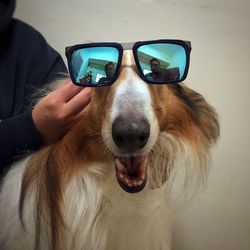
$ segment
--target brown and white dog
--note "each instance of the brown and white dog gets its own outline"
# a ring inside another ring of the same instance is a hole
[[[130,51],[124,52],[120,76],[112,86],[93,89],[91,102],[82,120],[69,131],[59,142],[45,147],[21,161],[14,164],[7,174],[2,185],[0,197],[0,245],[2,250],[28,249],[79,250],[150,250],[171,249],[171,242],[169,204],[169,186],[181,168],[186,172],[184,183],[188,182],[191,175],[197,175],[202,181],[206,176],[210,147],[215,143],[219,133],[219,126],[216,113],[201,95],[181,84],[151,85],[144,83],[136,72],[134,60]]]

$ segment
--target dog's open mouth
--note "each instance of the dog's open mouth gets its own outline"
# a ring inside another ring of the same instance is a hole
[[[122,189],[127,192],[132,193],[136,193],[141,191],[145,187],[147,179],[147,162],[146,155],[140,155],[140,156],[118,157],[115,159],[116,169],[116,174],[117,180]]]

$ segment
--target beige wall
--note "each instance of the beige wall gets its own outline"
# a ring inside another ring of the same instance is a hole
[[[91,0],[19,0],[17,5],[16,16],[37,28],[57,50],[63,54],[65,46],[88,41],[131,41],[161,38],[174,38],[191,40],[193,47],[191,55],[191,69],[186,84],[204,95],[210,103],[215,106],[220,116],[221,126],[221,136],[217,146],[213,151],[212,160],[212,168],[206,191],[197,197],[191,206],[178,214],[175,232],[175,248],[179,250],[250,250],[250,114],[250,4],[250,0],[182,0],[178,1],[168,0],[107,0],[103,1]]]

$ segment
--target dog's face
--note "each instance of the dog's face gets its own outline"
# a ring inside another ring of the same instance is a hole
[[[205,160],[207,152],[211,144],[215,142],[218,136],[219,130],[216,113],[206,102],[202,96],[186,87],[182,84],[165,84],[151,85],[146,83],[139,77],[131,51],[125,51],[123,57],[121,70],[118,78],[114,84],[110,86],[94,89],[92,99],[82,125],[88,121],[88,129],[85,135],[89,134],[90,140],[86,141],[86,136],[81,142],[79,148],[89,161],[98,161],[98,155],[102,154],[101,161],[108,159],[115,161],[117,183],[127,192],[137,192],[141,191],[149,180],[149,186],[153,186],[153,183],[157,183],[157,186],[161,185],[167,178],[176,158],[180,152],[177,148],[188,146],[194,157],[202,165]],[[80,126],[82,131],[86,130],[86,126]],[[97,141],[90,135],[97,135]],[[86,156],[86,151],[89,156]]]
[[[148,154],[156,143],[159,133],[159,124],[154,109],[154,101],[149,86],[140,78],[136,72],[134,60],[131,53],[129,51],[125,51],[125,55],[123,59],[121,73],[115,84],[108,90],[110,92],[106,96],[112,100],[107,105],[103,104],[106,108],[105,116],[102,125],[102,135],[105,143],[108,148],[114,155],[116,166],[116,173],[117,181],[123,189],[129,192],[137,192],[143,189],[146,183],[147,177],[147,159]]]

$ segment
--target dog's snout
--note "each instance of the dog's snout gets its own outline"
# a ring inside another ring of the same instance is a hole
[[[150,134],[150,126],[147,120],[145,119],[129,121],[123,118],[119,117],[117,118],[116,118],[112,126],[112,134],[113,140],[117,147],[124,152],[129,153],[134,152],[141,149],[147,144]]]

